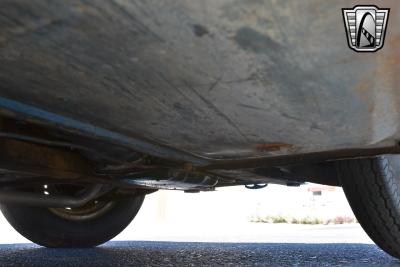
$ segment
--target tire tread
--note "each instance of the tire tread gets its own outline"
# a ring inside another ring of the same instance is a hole
[[[400,200],[398,184],[392,164],[389,156],[381,156],[376,158],[351,160],[342,161],[338,163],[338,170],[345,194],[358,220],[366,232],[375,243],[392,256],[400,257]]]

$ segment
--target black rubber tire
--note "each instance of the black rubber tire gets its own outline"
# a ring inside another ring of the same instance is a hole
[[[144,199],[144,195],[117,200],[110,210],[98,217],[88,220],[80,221],[68,220],[56,215],[47,208],[30,207],[26,206],[5,204],[1,204],[1,210],[8,222],[22,235],[33,242],[42,246],[53,248],[80,248],[97,246],[108,241],[114,237],[127,227],[139,211]]]
[[[347,198],[357,219],[365,231],[378,246],[389,254],[400,259],[400,155],[386,155],[370,159],[364,159],[348,160],[339,162],[337,166],[338,174]]]

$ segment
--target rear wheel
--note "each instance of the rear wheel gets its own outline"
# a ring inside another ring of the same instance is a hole
[[[338,171],[345,194],[358,220],[366,232],[375,243],[388,253],[400,259],[400,155],[386,155],[371,159],[359,159],[342,161],[338,163]]]
[[[138,212],[144,200],[144,195],[131,196],[115,200],[93,200],[81,207],[75,208],[52,208],[34,207],[10,204],[1,204],[1,210],[5,217],[12,226],[22,235],[33,242],[46,247],[58,248],[61,247],[90,247],[99,245],[111,239],[121,232],[131,222]]]

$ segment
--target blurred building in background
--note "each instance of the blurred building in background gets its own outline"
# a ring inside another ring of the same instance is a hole
[[[148,196],[145,202],[145,205],[141,211],[141,216],[146,218],[150,221],[163,223],[170,222],[180,222],[185,221],[189,223],[196,223],[200,222],[206,223],[237,222],[262,221],[263,218],[286,218],[288,223],[295,222],[302,219],[318,220],[322,223],[334,223],[349,222],[354,220],[354,216],[348,204],[342,189],[338,187],[325,186],[313,184],[306,184],[299,187],[289,187],[274,185],[270,185],[264,189],[250,190],[243,187],[234,187],[217,189],[219,192],[205,192],[193,194],[174,191],[161,191]]]

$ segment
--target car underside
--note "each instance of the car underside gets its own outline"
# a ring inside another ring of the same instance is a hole
[[[306,182],[343,186],[354,210],[371,207],[370,215],[355,211],[359,221],[368,221],[371,215],[376,218],[400,218],[400,207],[384,207],[386,191],[388,167],[400,171],[395,159],[400,152],[399,96],[398,91],[400,65],[398,45],[400,16],[398,3],[383,0],[380,5],[391,8],[391,27],[384,48],[376,53],[356,53],[347,47],[341,12],[349,4],[342,1],[275,2],[267,1],[172,1],[168,4],[155,1],[18,1],[0,2],[0,200],[4,215],[18,231],[36,243],[50,247],[85,247],[101,244],[120,232],[137,213],[145,195],[160,190],[180,190],[190,193],[214,190],[219,187],[242,185],[250,189],[258,189],[270,184],[298,186]],[[400,255],[400,244],[387,233],[395,231],[400,237],[400,228],[387,226],[382,239],[372,230],[367,231],[374,241],[395,257]],[[113,217],[119,222],[103,235],[98,234]],[[44,224],[56,230],[46,232],[26,230],[43,228]],[[363,228],[371,229],[385,223],[374,221]],[[374,199],[366,198],[375,191],[384,197]],[[366,200],[350,199],[361,195],[365,196]],[[27,215],[32,217],[32,222],[26,222]],[[71,237],[62,233],[71,231]]]

